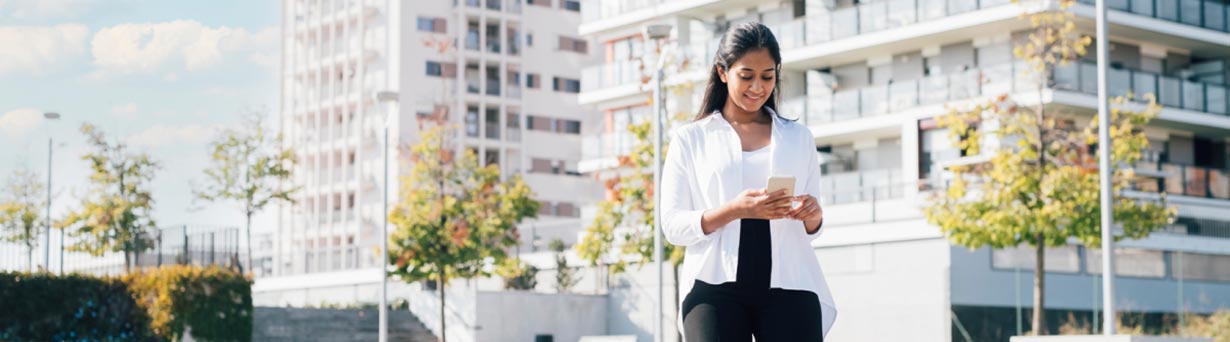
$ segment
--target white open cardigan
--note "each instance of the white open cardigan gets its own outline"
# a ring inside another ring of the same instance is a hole
[[[707,235],[701,229],[701,215],[705,210],[719,207],[743,192],[741,140],[730,124],[718,112],[674,129],[663,169],[661,198],[663,229],[666,240],[672,244],[687,247],[680,275],[680,305],[691,289],[695,279],[714,284],[735,281],[739,255],[740,220],[736,220]],[[823,333],[827,335],[836,317],[836,309],[819,263],[810,243],[822,233],[807,234],[802,221],[790,219],[770,220],[772,264],[769,285],[774,288],[812,291],[817,294],[821,307]],[[813,137],[806,127],[778,117],[776,113],[766,107],[772,118],[770,175],[791,175],[796,177],[795,195],[806,193],[818,198],[820,170]],[[681,314],[677,325],[683,331]]]

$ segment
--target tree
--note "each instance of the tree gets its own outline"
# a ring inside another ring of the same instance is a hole
[[[81,157],[91,164],[90,189],[77,210],[70,212],[66,218],[57,225],[61,229],[70,229],[69,234],[75,242],[66,248],[71,251],[87,252],[97,257],[107,252],[123,252],[125,256],[125,271],[129,272],[138,261],[139,253],[154,247],[148,232],[156,226],[152,213],[153,200],[147,187],[160,165],[145,154],[134,154],[129,152],[126,145],[118,141],[108,141],[104,133],[91,124],[85,122],[80,129],[95,150]]]
[[[1043,101],[1031,106],[1019,106],[1006,95],[966,109],[954,109],[938,119],[940,126],[949,129],[949,139],[968,156],[983,155],[990,159],[951,166],[952,181],[925,210],[928,221],[939,226],[953,243],[974,249],[986,246],[997,249],[1026,244],[1035,247],[1033,333],[1038,336],[1048,332],[1044,315],[1045,247],[1065,245],[1070,238],[1092,247],[1101,244],[1099,185],[1096,157],[1089,149],[1097,143],[1097,117],[1083,130],[1077,129],[1074,115],[1058,112]],[[1060,2],[1059,10],[1039,12],[1028,16],[1033,27],[1026,41],[1014,49],[1017,58],[1027,61],[1040,91],[1052,86],[1051,76],[1054,69],[1084,55],[1091,38],[1077,34],[1071,14],[1065,11],[1073,3],[1069,0]],[[1149,104],[1141,111],[1126,110],[1126,98],[1117,98],[1111,111],[1112,163],[1121,166],[1135,163],[1149,142],[1141,130],[1160,109],[1149,95]],[[1116,240],[1141,238],[1168,223],[1175,211],[1153,201],[1140,201],[1115,195],[1114,221],[1122,224],[1123,231],[1115,236]],[[1118,167],[1113,170],[1113,191],[1117,194],[1127,187],[1133,175],[1131,169]],[[999,146],[991,146],[983,153],[983,136],[988,134]]]
[[[24,244],[27,248],[28,270],[33,271],[34,267],[32,260],[34,248],[38,245],[37,240],[40,231],[47,226],[47,220],[43,213],[46,206],[46,201],[43,197],[46,190],[46,185],[39,181],[36,174],[21,169],[13,173],[6,183],[4,194],[7,198],[0,198],[0,230],[2,241]]]
[[[456,132],[454,128],[436,124],[423,131],[420,142],[409,149],[410,175],[403,177],[399,195],[401,199],[388,214],[389,221],[396,229],[391,233],[388,260],[396,269],[390,273],[407,282],[432,279],[437,281],[441,303],[441,338],[445,335],[444,317],[445,289],[450,279],[486,276],[490,272],[485,269],[489,263],[500,264],[507,256],[507,249],[516,244],[518,237],[516,224],[526,218],[536,217],[540,204],[532,199],[533,193],[518,175],[513,175],[506,181],[501,181],[498,165],[480,166],[474,153],[467,148],[458,158],[447,132]]]
[[[211,153],[210,167],[204,170],[207,181],[203,188],[193,189],[194,196],[198,199],[212,202],[221,201],[232,201],[237,203],[245,218],[245,230],[247,238],[247,262],[249,271],[253,270],[252,253],[251,222],[252,217],[274,201],[295,202],[291,197],[299,188],[283,189],[282,182],[291,180],[291,168],[297,159],[291,149],[281,149],[281,135],[271,136],[264,126],[263,119],[258,115],[251,115],[243,127],[223,130],[209,146]]]
[[[499,266],[495,272],[504,279],[504,289],[509,290],[532,290],[537,287],[537,274],[539,270],[537,267],[525,263],[515,258],[506,258]]]
[[[576,276],[576,270],[568,265],[566,256],[563,252],[568,249],[563,241],[557,238],[552,240],[549,245],[549,249],[555,253],[556,265],[557,272],[556,275],[556,284],[558,293],[564,293],[570,291],[572,287],[576,285],[579,279]]]

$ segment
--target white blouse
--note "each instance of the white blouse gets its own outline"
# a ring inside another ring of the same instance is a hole
[[[686,247],[680,275],[680,305],[693,286],[694,279],[714,284],[735,281],[739,255],[740,220],[736,220],[709,234],[703,233],[700,217],[705,210],[719,207],[750,187],[744,184],[744,157],[739,136],[719,112],[672,130],[670,146],[663,167],[661,200],[663,232],[667,241],[674,245]],[[772,262],[769,287],[774,288],[811,291],[817,294],[821,307],[823,332],[826,336],[835,320],[836,308],[811,242],[821,234],[822,229],[813,234],[807,234],[803,222],[791,219],[770,220]],[[776,113],[766,107],[773,120],[769,152],[768,175],[794,175],[796,196],[804,192],[818,198],[820,170],[813,136],[806,127],[778,117]],[[683,328],[680,314],[679,329]]]

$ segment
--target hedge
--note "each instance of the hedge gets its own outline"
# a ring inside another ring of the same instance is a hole
[[[0,337],[0,341],[23,340],[68,341],[180,341],[189,326],[194,339],[208,341],[251,341],[253,326],[252,317],[251,280],[240,274],[218,267],[203,268],[190,266],[173,265],[117,277],[98,277],[76,274],[61,276],[45,273],[0,273]]]

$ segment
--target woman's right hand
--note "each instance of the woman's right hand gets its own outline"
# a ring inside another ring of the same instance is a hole
[[[793,206],[792,201],[793,197],[786,194],[786,190],[779,190],[768,194],[764,189],[750,189],[742,192],[731,201],[732,206],[741,218],[773,220],[787,217]]]

